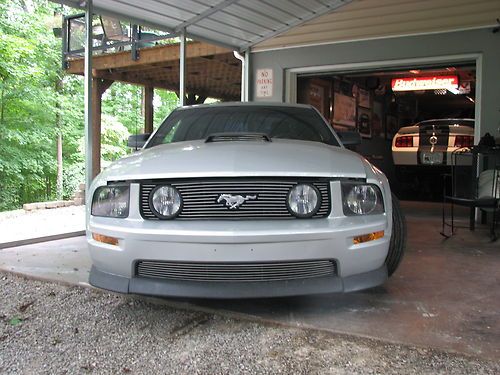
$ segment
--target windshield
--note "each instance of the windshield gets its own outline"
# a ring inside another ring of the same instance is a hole
[[[340,146],[332,131],[319,114],[311,108],[282,107],[276,106],[214,106],[212,107],[201,107],[177,110],[167,117],[146,147],[148,148],[167,143],[205,139],[210,135],[217,133],[265,133],[271,138],[293,139],[326,143],[330,145]]]

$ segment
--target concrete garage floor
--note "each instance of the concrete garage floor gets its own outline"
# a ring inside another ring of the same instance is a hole
[[[466,229],[458,229],[457,234],[445,242],[440,234],[440,205],[405,202],[403,206],[408,222],[409,235],[407,253],[400,268],[384,286],[367,291],[343,295],[313,296],[273,299],[243,300],[184,300],[156,299],[160,304],[181,304],[187,308],[236,313],[240,316],[304,327],[311,327],[334,332],[358,335],[393,342],[460,352],[484,358],[498,360],[500,352],[500,242],[490,243],[486,228],[479,228],[474,233]],[[75,238],[0,250],[0,269],[39,278],[86,285],[88,270],[90,265],[83,236]],[[461,224],[467,224],[467,211],[461,211]]]

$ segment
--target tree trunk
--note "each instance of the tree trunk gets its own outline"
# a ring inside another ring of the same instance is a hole
[[[58,97],[55,105],[56,109],[55,126],[56,126],[57,142],[57,179],[56,188],[57,200],[63,200],[63,157],[62,132],[61,105]],[[55,87],[58,94],[62,91],[62,79],[57,79]]]
[[[57,200],[62,200],[63,198],[63,166],[62,145],[62,136],[61,132],[58,132],[57,145],[57,196]]]

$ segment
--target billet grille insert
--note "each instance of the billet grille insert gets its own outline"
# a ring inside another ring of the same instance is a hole
[[[139,277],[185,281],[214,282],[253,282],[280,281],[315,278],[322,277],[334,277],[337,273],[335,260],[318,260],[302,261],[243,263],[216,263],[174,262],[150,260],[141,260],[136,263],[136,269],[135,276]]]
[[[312,218],[320,218],[327,217],[330,212],[330,196],[329,181],[283,180],[264,180],[242,179],[220,180],[167,180],[147,182],[142,182],[140,186],[140,211],[143,218],[150,220],[161,220],[153,212],[150,206],[150,193],[159,185],[168,184],[177,188],[183,199],[183,209],[176,219],[292,219],[296,218],[288,210],[286,201],[289,192],[292,187],[301,182],[311,183],[320,191],[321,201],[320,209]],[[216,202],[222,194],[249,196],[256,196],[256,199],[250,199],[236,209],[229,209],[225,206],[225,202]]]

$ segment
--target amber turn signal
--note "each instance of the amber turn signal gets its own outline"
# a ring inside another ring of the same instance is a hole
[[[92,233],[92,235],[93,239],[99,242],[100,242],[112,245],[118,245],[118,239],[113,237],[107,236],[100,234],[96,233]]]
[[[353,239],[353,243],[355,244],[359,244],[375,240],[384,237],[384,231],[379,231],[355,237]]]

